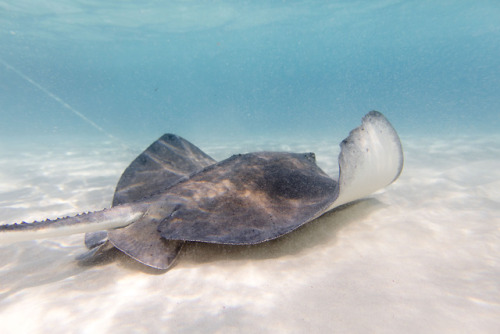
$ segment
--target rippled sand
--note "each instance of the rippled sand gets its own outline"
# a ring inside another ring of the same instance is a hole
[[[135,332],[216,333],[247,332],[252,333],[301,332],[374,333],[496,333],[500,331],[500,153],[500,138],[484,136],[443,139],[402,138],[405,152],[405,167],[400,179],[384,191],[357,203],[327,214],[281,239],[253,246],[224,246],[193,243],[186,246],[174,267],[166,272],[154,272],[117,253],[107,261],[90,266],[81,266],[74,258],[85,251],[81,235],[0,246],[0,333],[124,333]],[[115,185],[122,171],[142,148],[132,152],[118,148],[112,143],[77,143],[63,142],[48,146],[41,143],[10,146],[4,142],[0,148],[0,223],[30,221],[101,209],[109,206]],[[217,160],[235,153],[260,150],[316,151],[319,166],[332,175],[337,173],[338,143],[329,143],[323,140],[299,144],[270,142],[198,145]]]

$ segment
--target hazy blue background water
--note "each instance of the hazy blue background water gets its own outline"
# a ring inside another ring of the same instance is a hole
[[[174,132],[187,138],[218,160],[244,150],[269,149],[315,150],[321,168],[336,177],[338,144],[371,108],[380,110],[390,119],[403,139],[405,166],[401,177],[382,194],[322,217],[285,238],[246,248],[193,243],[185,247],[175,268],[162,275],[151,275],[117,257],[112,263],[81,268],[74,259],[85,251],[81,235],[0,246],[0,332],[5,333],[131,332],[234,332],[236,328],[256,332],[427,333],[437,332],[499,333],[500,221],[500,0],[245,1],[0,0],[0,221],[7,223],[54,218],[108,207],[121,172],[144,147],[165,132]],[[118,141],[110,141],[104,133],[112,134]],[[133,150],[123,150],[120,141]]]
[[[479,0],[403,1],[113,1],[106,0],[53,1],[0,1],[0,76],[0,136],[28,141],[36,135],[70,138],[82,137],[97,138],[103,135],[49,95],[12,70],[11,66],[115,136],[129,143],[140,137],[148,142],[165,132],[173,132],[197,141],[260,137],[271,138],[287,135],[313,137],[340,131],[344,134],[359,123],[360,117],[373,108],[384,112],[402,134],[433,135],[472,133],[496,133],[500,124],[500,2]]]

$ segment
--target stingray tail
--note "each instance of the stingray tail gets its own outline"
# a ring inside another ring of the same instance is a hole
[[[110,209],[82,214],[71,217],[67,217],[30,223],[23,222],[19,224],[0,225],[0,244],[8,244],[22,241],[68,235],[80,233],[111,229],[126,226],[142,217],[146,213],[146,208],[136,205],[121,205]]]
[[[342,141],[339,162],[340,172],[337,192],[338,192],[337,200],[328,208],[330,209],[366,196],[394,182],[399,176],[403,167],[403,154],[401,142],[395,130],[386,118],[380,112],[372,111],[363,117],[361,126],[351,131],[348,137]]]

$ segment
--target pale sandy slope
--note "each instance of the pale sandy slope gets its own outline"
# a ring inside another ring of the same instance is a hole
[[[258,333],[327,333],[498,333],[500,329],[500,174],[500,139],[485,136],[443,139],[402,138],[406,158],[404,171],[399,180],[386,190],[366,200],[328,214],[281,239],[252,247],[234,247],[198,244],[187,245],[174,268],[165,273],[156,274],[119,255],[107,263],[89,267],[79,266],[74,258],[85,251],[81,235],[0,247],[0,333],[126,333],[130,332],[221,333],[241,332]],[[102,145],[61,143],[48,148],[43,144],[23,147],[4,144],[0,145],[0,222],[5,223],[59,216],[103,208],[110,202],[116,180],[135,153],[123,151],[111,143]],[[267,149],[272,150],[315,151],[320,165],[329,173],[336,174],[337,143],[318,141],[297,145],[262,141],[224,145],[207,144],[199,146],[217,159],[239,152]]]

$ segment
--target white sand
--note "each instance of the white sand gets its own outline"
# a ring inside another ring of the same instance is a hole
[[[26,242],[0,247],[0,333],[229,333],[233,332],[260,333],[499,333],[500,326],[500,138],[483,137],[427,140],[403,138],[406,159],[403,174],[395,184],[366,200],[329,214],[278,240],[250,247],[235,247],[199,244],[191,244],[184,248],[176,265],[167,273],[155,274],[122,255],[110,262],[90,267],[80,267],[74,258],[85,251],[81,235],[49,240]],[[4,141],[0,149],[0,223],[48,218],[99,209],[109,205],[115,185],[122,171],[135,155],[108,143],[102,147],[96,144],[59,143],[47,149],[42,143],[33,147],[7,146]],[[336,173],[337,143],[312,142],[308,145],[263,144],[245,143],[219,146],[211,144],[199,146],[218,159],[243,151],[268,149],[302,151],[315,150],[319,163],[327,172]]]

